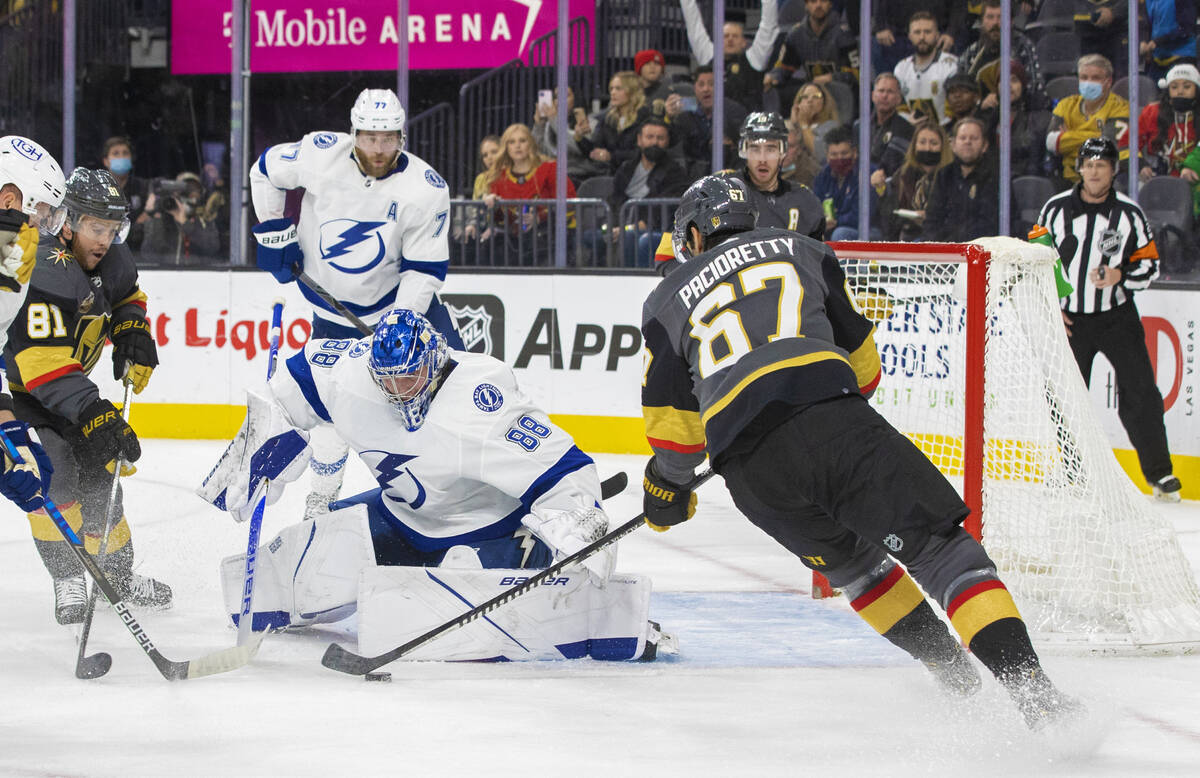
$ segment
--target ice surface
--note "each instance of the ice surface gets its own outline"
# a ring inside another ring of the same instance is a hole
[[[98,614],[88,649],[110,651],[114,668],[102,680],[76,681],[74,633],[53,621],[51,588],[19,511],[6,501],[0,511],[0,562],[5,590],[0,625],[5,647],[0,669],[0,774],[17,776],[246,775],[613,775],[699,776],[824,774],[886,776],[969,775],[1192,776],[1200,773],[1200,656],[1127,658],[1050,656],[1045,665],[1062,688],[1085,699],[1095,714],[1080,734],[1031,735],[993,680],[967,704],[942,699],[926,672],[869,630],[843,600],[810,600],[808,571],[737,514],[718,480],[704,487],[696,519],[662,534],[641,530],[622,542],[619,568],[651,574],[656,585],[653,614],[681,643],[679,656],[647,664],[584,661],[494,665],[393,664],[391,684],[371,684],[321,668],[319,660],[328,640],[353,640],[349,622],[341,628],[269,637],[252,665],[230,674],[171,684],[163,680],[108,609]],[[138,616],[164,655],[181,660],[234,644],[235,633],[221,612],[217,567],[220,557],[244,550],[247,531],[191,493],[226,445],[222,442],[148,440],[138,473],[127,481],[126,502],[141,571],[166,580],[176,591],[174,610]],[[617,522],[639,512],[641,457],[602,456],[602,475],[624,468],[634,484],[607,506]],[[1200,505],[1158,506],[1174,522],[1194,570],[1200,567]],[[306,477],[267,511],[264,540],[302,516]],[[344,494],[373,485],[355,461]]]

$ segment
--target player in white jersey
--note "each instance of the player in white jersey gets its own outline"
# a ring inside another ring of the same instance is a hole
[[[0,138],[0,351],[6,345],[8,329],[23,305],[35,264],[40,230],[48,234],[56,234],[66,216],[60,208],[65,192],[65,179],[59,164],[43,147],[28,138],[12,135]],[[0,493],[28,512],[41,507],[43,495],[48,494],[53,468],[36,435],[25,422],[17,420],[13,413],[13,403],[5,377],[0,377],[0,428],[25,461],[17,466],[5,453],[0,478]]]
[[[433,610],[431,627],[483,600],[458,595],[441,610],[423,599],[448,590],[498,593],[515,570],[545,567],[601,537],[608,530],[595,464],[520,389],[510,368],[490,356],[450,349],[424,316],[399,308],[386,315],[371,338],[313,340],[269,381],[265,401],[252,401],[246,425],[202,487],[201,495],[241,517],[252,511],[259,476],[273,478],[269,502],[303,464],[304,439],[298,432],[330,422],[369,468],[380,487],[332,504],[332,512],[287,529],[259,552],[254,627],[303,625],[339,619],[360,606],[359,579],[371,580],[377,602],[380,588],[403,593],[404,604],[384,608],[390,616],[360,622],[360,635],[370,627],[395,629],[397,608],[410,621],[399,628],[412,630],[414,599]],[[533,598],[515,614],[545,606],[553,619],[569,612],[585,614],[546,644],[552,657],[554,647],[620,638],[624,648],[608,658],[640,657],[652,633],[647,624],[649,580],[612,576],[616,551],[610,546],[582,562],[588,574],[566,575],[560,585],[580,593],[575,604]],[[511,631],[495,630],[493,642],[427,658],[530,658],[531,637],[510,644]],[[237,555],[222,562],[222,580],[231,614],[239,610],[245,559]],[[556,632],[539,610],[534,633]],[[376,566],[405,567],[382,580]],[[592,634],[601,623],[621,634]],[[460,576],[458,586],[449,585],[445,576]]]
[[[285,284],[295,279],[301,270],[366,324],[374,325],[386,310],[399,306],[422,312],[456,349],[463,346],[450,315],[435,295],[443,284],[449,260],[448,243],[449,194],[445,180],[424,161],[404,151],[404,108],[391,90],[366,89],[360,93],[351,112],[351,134],[314,131],[295,143],[271,146],[249,170],[253,202],[260,224],[253,229],[258,243],[257,264]],[[348,448],[325,430],[314,433],[313,481],[307,516],[326,511],[340,489]],[[298,281],[299,290],[314,307],[312,338],[358,338],[362,334],[314,291]],[[287,190],[304,188],[298,222],[284,216]]]

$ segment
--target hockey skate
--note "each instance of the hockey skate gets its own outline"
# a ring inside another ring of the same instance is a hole
[[[950,696],[964,698],[972,696],[981,688],[982,682],[977,670],[965,651],[960,650],[947,661],[926,661],[922,662],[934,677],[944,693]]]
[[[80,624],[84,618],[87,601],[87,595],[85,581],[82,575],[73,577],[54,580],[55,604],[55,617],[57,622],[62,625]]]
[[[1080,701],[1059,691],[1046,676],[1041,668],[1024,671],[1020,681],[1005,684],[1009,692],[1023,716],[1026,724],[1033,731],[1040,731],[1051,725],[1070,722],[1083,716],[1087,710]]]
[[[171,588],[166,584],[151,577],[144,576],[131,572],[127,575],[113,578],[112,582],[123,602],[139,608],[162,609],[170,608],[173,602],[173,594]]]
[[[662,631],[660,624],[654,621],[648,621],[647,635],[644,649],[637,661],[648,662],[656,660],[660,652],[665,655],[678,654],[678,644],[675,637]]]
[[[1154,498],[1158,501],[1176,503],[1181,501],[1181,483],[1177,477],[1173,475],[1169,475],[1160,479],[1152,485],[1153,493]]]
[[[307,521],[311,520],[319,516],[330,512],[329,504],[339,499],[337,493],[332,493],[318,492],[314,491],[309,494],[306,499],[306,506],[303,519]]]

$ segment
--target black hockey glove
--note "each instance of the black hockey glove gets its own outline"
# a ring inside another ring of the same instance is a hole
[[[648,526],[655,531],[664,532],[670,527],[690,519],[694,514],[697,502],[695,493],[669,481],[660,476],[654,466],[656,460],[652,457],[646,467],[643,484],[644,491],[643,510]]]
[[[105,481],[104,473],[113,473],[118,455],[128,463],[136,462],[142,453],[135,433],[111,402],[99,398],[85,410],[75,431],[77,445],[75,454],[80,466],[80,484],[86,489],[94,489]],[[122,475],[130,475],[137,469],[129,466],[122,468]]]
[[[110,336],[113,343],[113,371],[115,379],[120,380],[127,375],[135,393],[140,393],[147,385],[154,368],[158,365],[156,346],[146,320],[137,316],[115,321]]]

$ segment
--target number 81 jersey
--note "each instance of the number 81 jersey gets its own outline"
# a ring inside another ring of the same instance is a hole
[[[511,535],[530,511],[586,509],[600,503],[600,485],[594,462],[523,393],[507,365],[487,355],[455,351],[421,427],[411,433],[372,379],[368,366],[371,339],[310,341],[303,352],[290,357],[270,381],[271,392],[292,425],[307,429],[329,421],[367,466],[382,489],[376,507],[421,551],[436,551],[457,544]]]
[[[647,438],[661,461],[660,473],[688,474],[707,455],[715,461],[768,406],[802,407],[827,398],[853,393],[870,394],[878,380],[880,363],[872,335],[874,326],[856,310],[836,257],[826,245],[794,232],[771,228],[743,232],[675,268],[655,289],[644,303],[642,329],[646,351],[642,401]]]

